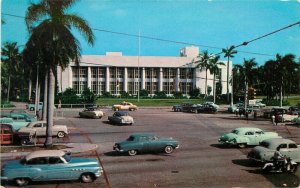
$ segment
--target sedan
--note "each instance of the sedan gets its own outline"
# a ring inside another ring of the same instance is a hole
[[[126,124],[132,125],[134,122],[133,117],[130,116],[128,112],[122,111],[118,111],[114,113],[113,116],[108,116],[108,119],[110,123],[115,124],[123,125]]]
[[[260,142],[266,139],[273,138],[283,138],[277,134],[279,133],[271,132],[266,132],[258,128],[250,127],[243,127],[241,128],[237,128],[235,129],[230,133],[223,134],[218,141],[221,143],[229,145],[236,145],[242,148],[246,147],[248,145],[259,145]]]
[[[93,118],[97,119],[96,118],[100,119],[102,118],[104,114],[99,108],[95,107],[89,107],[83,110],[84,111],[79,112],[79,116],[82,117],[89,118]]]
[[[2,169],[1,180],[14,181],[17,185],[21,186],[25,186],[31,181],[46,181],[69,180],[75,180],[79,179],[85,183],[93,182],[97,178],[103,173],[103,170],[99,163],[97,159],[93,158],[73,158],[67,153],[63,151],[59,150],[42,150],[38,151],[35,151],[29,154],[21,160],[16,160],[10,161],[5,164]]]
[[[128,155],[133,156],[137,154],[137,153],[148,152],[163,152],[167,154],[169,154],[173,152],[173,150],[178,148],[179,146],[178,141],[177,141],[172,138],[162,138],[154,134],[150,133],[138,133],[131,135],[127,140],[120,142],[116,143],[113,147],[113,151],[114,150],[121,153],[128,153]]]

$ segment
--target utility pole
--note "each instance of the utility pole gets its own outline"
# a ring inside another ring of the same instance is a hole
[[[140,64],[139,66],[140,58],[140,30],[139,30],[138,45],[138,73],[139,77],[138,86],[138,103],[140,100],[139,101],[140,95],[139,97],[140,94],[140,83],[141,79],[140,72]]]

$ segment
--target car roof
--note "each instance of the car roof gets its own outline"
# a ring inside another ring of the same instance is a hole
[[[130,136],[132,136],[136,137],[149,136],[156,136],[156,134],[152,133],[135,133]]]
[[[280,144],[285,143],[295,143],[295,142],[289,139],[281,138],[270,138],[272,139],[267,139],[262,142],[270,143],[268,144],[272,145],[277,146]]]
[[[233,130],[238,130],[240,132],[255,131],[263,131],[261,129],[254,127],[240,127]]]
[[[60,157],[66,154],[64,151],[60,150],[38,150],[40,151],[35,151],[28,154],[25,158],[27,161],[33,158],[42,157],[55,157],[59,156]]]

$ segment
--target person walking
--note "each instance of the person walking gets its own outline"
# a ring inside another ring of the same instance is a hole
[[[276,113],[275,116],[275,125],[277,126],[279,122],[279,113]]]

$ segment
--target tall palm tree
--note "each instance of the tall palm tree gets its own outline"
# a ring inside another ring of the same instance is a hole
[[[238,51],[234,50],[235,46],[231,45],[233,46],[231,46],[228,48],[226,48],[222,49],[223,54],[224,52],[224,57],[227,57],[227,102],[229,102],[229,62],[230,58],[234,57],[234,54],[238,53],[236,52]],[[233,101],[231,101],[230,103],[231,107],[233,105]]]
[[[245,87],[245,94],[244,92],[245,98],[245,102],[244,100],[245,107],[246,109],[247,101],[247,94],[249,86],[253,86],[254,82],[254,73],[255,73],[254,69],[256,68],[257,64],[255,61],[255,58],[253,58],[248,60],[244,59],[243,65],[236,65],[236,67],[238,67],[240,74],[244,77]]]
[[[4,64],[0,67],[3,67],[4,71],[7,75],[7,79],[4,81],[4,85],[6,85],[7,93],[7,100],[8,102],[10,98],[11,84],[11,79],[13,75],[13,86],[16,87],[23,85],[19,82],[23,80],[18,79],[18,76],[20,79],[20,73],[24,72],[22,71],[23,67],[22,68],[21,63],[22,57],[19,51],[19,47],[18,47],[16,42],[7,42],[3,45],[5,46],[2,48],[1,56],[2,55],[1,59],[3,63]]]
[[[66,12],[77,0],[66,0],[60,1],[46,0],[42,0],[36,4],[33,3],[27,10],[25,19],[28,30],[31,35],[29,40],[33,41],[35,45],[40,51],[43,62],[48,71],[48,94],[47,126],[45,146],[48,147],[52,147],[52,130],[53,122],[55,79],[55,71],[57,66],[60,66],[63,70],[68,66],[70,59],[78,64],[81,55],[80,50],[81,52],[79,41],[74,36],[71,31],[71,28],[75,28],[81,33],[88,43],[92,45],[94,42],[94,36],[92,31],[87,22],[82,18],[75,14],[67,14]]]
[[[207,95],[207,71],[209,67],[209,63],[210,55],[209,56],[208,51],[204,51],[203,54],[199,54],[197,58],[200,60],[193,61],[193,63],[197,63],[196,68],[200,68],[200,72],[201,71],[205,70],[206,75],[205,78],[205,98]]]
[[[216,101],[216,75],[219,75],[221,71],[219,67],[221,65],[226,65],[222,62],[219,62],[220,56],[216,56],[214,57],[209,59],[209,66],[208,66],[211,73],[213,73],[213,96],[214,104]]]

